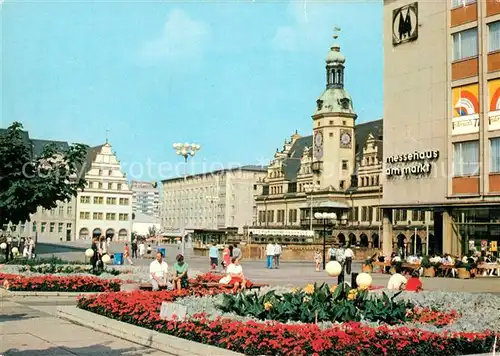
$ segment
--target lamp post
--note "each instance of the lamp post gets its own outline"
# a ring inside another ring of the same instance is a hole
[[[182,190],[184,189],[187,178],[187,164],[188,158],[193,156],[201,149],[201,145],[190,143],[174,143],[173,146],[177,155],[182,156],[184,159],[185,166],[184,169],[184,175],[183,179],[184,187],[181,188],[180,204],[182,204]],[[181,241],[181,252],[183,256],[185,253],[185,233],[184,218],[182,215],[182,210],[180,209],[180,205],[179,209],[181,213],[180,229]]]
[[[313,231],[313,193],[319,190],[320,186],[318,184],[314,184],[312,183],[309,185],[305,187],[306,192],[310,193],[310,231]]]
[[[326,266],[326,228],[327,220],[337,220],[337,215],[334,213],[320,213],[318,212],[314,214],[314,217],[319,220],[323,220],[323,252],[322,250],[323,270],[324,270]]]

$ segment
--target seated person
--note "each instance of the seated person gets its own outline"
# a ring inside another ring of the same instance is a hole
[[[411,277],[406,284],[406,286],[405,290],[408,291],[418,292],[422,290],[423,290],[422,285],[422,283],[419,277],[419,273],[418,270],[414,270],[416,271],[413,271]]]
[[[226,271],[228,275],[232,278],[231,279],[229,283],[233,285],[233,290],[236,291],[240,288],[243,290],[247,287],[247,283],[243,274],[242,267],[240,264],[239,258],[234,256],[231,260],[231,264],[229,264]]]
[[[176,257],[176,261],[177,261],[174,266],[174,273],[173,282],[174,286],[177,290],[181,290],[183,288],[188,288],[189,284],[188,277],[188,265],[189,264],[185,263],[183,255],[179,254]]]
[[[401,274],[402,270],[401,266],[397,264],[395,268],[396,272],[396,273],[391,276],[388,282],[388,284],[387,288],[390,290],[394,290],[398,291],[400,290],[404,290],[405,286],[406,286],[407,282],[406,278]]]
[[[160,287],[167,287],[168,268],[168,264],[163,260],[163,254],[160,252],[158,252],[154,261],[151,262],[150,267],[150,274],[152,286],[153,291],[156,291],[160,289]]]

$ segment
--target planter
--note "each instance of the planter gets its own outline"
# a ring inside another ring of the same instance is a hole
[[[436,273],[436,272],[434,267],[430,267],[428,268],[424,268],[423,273],[424,277],[435,277]]]
[[[458,278],[463,279],[470,279],[470,272],[465,269],[467,268],[457,268]]]
[[[373,266],[371,265],[363,265],[362,268],[362,272],[367,273],[372,273],[373,271]]]

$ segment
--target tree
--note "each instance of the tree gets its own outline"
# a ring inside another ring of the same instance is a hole
[[[153,225],[148,228],[148,237],[155,237],[158,233],[158,231],[155,225]]]
[[[9,223],[16,224],[30,220],[30,215],[36,213],[38,207],[52,209],[56,207],[58,201],[66,201],[77,195],[79,190],[83,190],[86,184],[85,175],[87,167],[84,166],[88,146],[80,144],[70,145],[68,149],[63,151],[58,150],[55,144],[48,144],[38,156],[33,155],[30,141],[23,137],[22,123],[14,122],[0,137],[0,228]]]

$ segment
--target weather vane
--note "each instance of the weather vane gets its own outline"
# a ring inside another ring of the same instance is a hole
[[[337,26],[335,26],[333,30],[334,34],[333,33],[333,37],[335,40],[339,37],[339,33],[341,30],[341,28]]]
[[[108,135],[109,131],[110,130],[106,129],[106,137],[105,135],[106,139],[106,143],[108,143]]]

